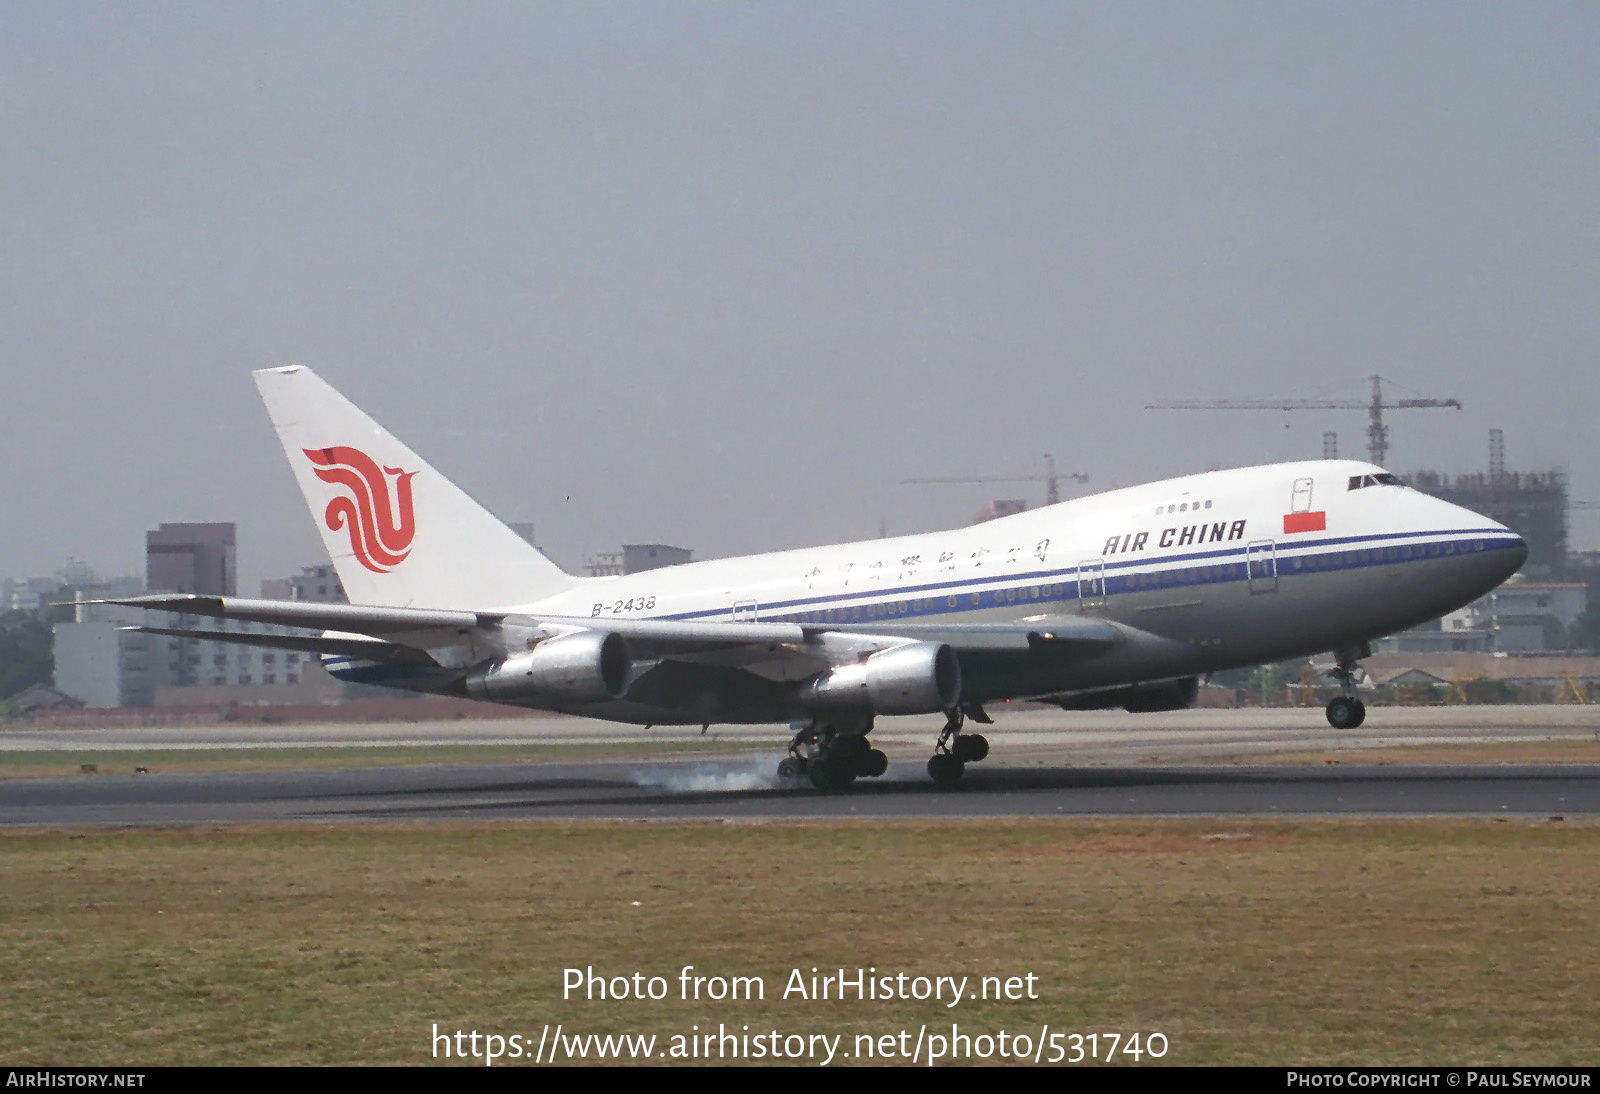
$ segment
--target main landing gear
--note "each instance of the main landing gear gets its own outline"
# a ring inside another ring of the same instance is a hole
[[[1364,642],[1361,646],[1349,648],[1336,652],[1336,665],[1329,673],[1338,680],[1342,694],[1330,701],[1326,708],[1326,717],[1331,727],[1342,730],[1358,728],[1363,722],[1366,714],[1364,703],[1357,697],[1354,679],[1360,660],[1371,655],[1371,647]]]
[[[966,764],[982,761],[989,753],[989,743],[982,734],[961,732],[965,717],[963,710],[958,707],[947,712],[947,721],[935,746],[935,753],[928,762],[927,770],[934,783],[943,788],[954,786],[962,777]],[[979,706],[973,712],[974,720],[987,724],[991,722]]]
[[[818,790],[828,793],[845,791],[855,779],[879,777],[887,771],[888,762],[885,753],[872,747],[866,736],[872,728],[872,720],[867,718],[853,723],[814,722],[799,724],[789,746],[789,755],[778,765],[779,778],[791,780],[806,776]]]

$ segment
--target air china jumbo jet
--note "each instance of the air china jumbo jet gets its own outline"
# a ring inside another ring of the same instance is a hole
[[[833,792],[886,771],[886,756],[868,740],[877,716],[944,714],[928,772],[946,786],[990,750],[967,721],[989,724],[985,703],[1026,698],[1077,710],[1119,707],[1143,713],[1191,706],[1202,673],[1333,651],[1341,691],[1325,711],[1334,728],[1354,728],[1365,718],[1352,678],[1372,639],[1437,617],[1491,590],[1522,566],[1527,546],[1515,533],[1487,518],[1412,490],[1377,466],[1349,461],[1316,461],[1217,471],[1104,493],[957,530],[689,564],[624,576],[580,579],[565,573],[305,367],[287,366],[253,374],[285,451],[352,604],[338,605],[190,595],[155,595],[111,602],[176,613],[312,629],[304,636],[148,626],[150,633],[313,651],[336,678],[640,724],[789,723],[795,732],[779,772]]]

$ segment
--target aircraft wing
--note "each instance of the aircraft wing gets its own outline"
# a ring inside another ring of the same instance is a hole
[[[886,635],[946,644],[957,652],[1020,652],[1043,649],[1086,653],[1118,644],[1125,636],[1116,626],[1103,620],[1071,616],[1051,616],[1015,623],[977,624],[844,624],[822,625],[815,629],[837,632]]]
[[[715,659],[720,663],[765,662],[789,652],[810,663],[826,647],[844,647],[886,639],[947,644],[957,653],[1043,651],[1091,656],[1125,640],[1123,629],[1105,621],[1072,616],[1049,616],[1017,623],[960,625],[928,623],[817,624],[649,619],[593,619],[588,617],[527,615],[518,613],[365,606],[183,594],[157,594],[102,602],[172,613],[335,632],[323,637],[144,627],[147,632],[394,661],[407,660],[399,651],[408,650],[440,665],[464,665],[526,647],[542,639],[583,630],[605,631],[621,636],[633,656],[640,659]]]

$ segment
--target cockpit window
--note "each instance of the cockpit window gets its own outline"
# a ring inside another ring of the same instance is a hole
[[[1394,474],[1385,472],[1376,475],[1350,476],[1348,483],[1348,490],[1353,491],[1367,487],[1384,485],[1391,486],[1404,486],[1403,482]]]

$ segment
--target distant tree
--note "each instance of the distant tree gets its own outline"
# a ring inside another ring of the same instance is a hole
[[[0,618],[0,698],[9,697],[37,683],[53,684],[53,637],[51,624],[22,613],[10,613]]]
[[[1564,626],[1553,616],[1546,616],[1543,623],[1544,639],[1544,648],[1548,650],[1564,650],[1570,648],[1570,637],[1569,628]]]
[[[1589,607],[1575,619],[1567,633],[1567,647],[1574,649],[1582,649],[1600,653],[1600,605],[1591,599]]]

